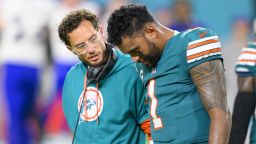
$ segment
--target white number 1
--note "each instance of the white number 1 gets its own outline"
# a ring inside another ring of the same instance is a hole
[[[161,129],[163,126],[161,118],[158,115],[157,117],[156,109],[158,105],[158,101],[155,95],[155,81],[156,83],[155,79],[154,79],[150,80],[150,81],[148,85],[148,95],[151,100],[150,109],[150,117],[151,115],[153,122],[155,131],[157,129]]]

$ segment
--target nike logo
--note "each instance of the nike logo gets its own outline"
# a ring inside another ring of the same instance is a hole
[[[207,31],[203,33],[198,33],[199,37],[202,38],[208,33]]]

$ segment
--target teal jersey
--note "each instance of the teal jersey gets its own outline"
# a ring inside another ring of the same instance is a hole
[[[256,115],[252,116],[252,122],[251,120],[252,125],[251,123],[250,135],[250,139],[249,137],[250,141],[250,144],[256,144],[256,121],[255,116]]]
[[[151,73],[152,69],[153,68],[148,67],[141,63],[136,63],[136,69],[139,74],[142,80],[143,79],[144,79],[145,76]]]
[[[144,89],[143,84],[136,70],[135,63],[133,63],[130,57],[121,53],[122,52],[116,50],[115,52],[118,58],[112,70],[106,75],[104,79],[99,82],[98,89],[95,83],[90,83],[87,88],[86,94],[84,100],[83,99],[84,77],[86,73],[86,68],[84,64],[80,63],[71,68],[66,77],[63,92],[63,108],[65,116],[72,133],[74,133],[76,123],[79,115],[79,120],[77,130],[75,136],[75,143],[80,144],[120,144],[141,144],[145,143],[145,135],[139,125],[147,119],[148,119],[147,105],[144,103],[145,101]],[[78,111],[82,103],[82,111]],[[86,102],[86,108],[84,105]]]
[[[256,44],[255,42],[253,43],[248,43],[242,50],[240,56],[239,56],[236,64],[236,68],[235,70],[238,76],[241,77],[255,77],[256,75]],[[256,123],[255,116],[253,116],[252,121],[252,125],[250,133],[250,144],[256,144]]]
[[[236,64],[236,72],[238,75],[239,76],[244,77],[256,76],[256,43],[248,43],[246,47],[243,48],[241,53]]]
[[[238,58],[236,65],[236,69],[235,70],[238,76],[241,77],[255,77],[256,75],[256,44],[255,42],[253,43],[249,43],[242,49],[241,53]],[[252,125],[250,133],[250,144],[255,144],[256,142],[256,123],[255,116],[253,116],[252,121]]]
[[[207,112],[204,108],[201,102],[199,94],[193,81],[190,74],[190,69],[197,65],[211,60],[220,59],[222,60],[221,53],[221,45],[218,37],[215,33],[208,29],[200,28],[192,29],[182,32],[175,32],[175,35],[168,40],[163,50],[161,57],[156,66],[151,73],[144,75],[143,81],[147,89],[150,100],[151,131],[151,132],[154,143],[176,143],[180,144],[187,143],[208,143],[209,128],[210,122],[209,116]]]

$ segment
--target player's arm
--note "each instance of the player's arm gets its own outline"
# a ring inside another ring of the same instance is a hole
[[[151,141],[152,141],[150,127],[150,123],[148,111],[148,103],[145,103],[146,99],[146,91],[144,87],[141,79],[136,70],[135,75],[136,73],[136,79],[134,83],[131,91],[130,102],[130,106],[131,112],[134,117],[138,123],[138,124],[143,132],[148,136],[148,140]]]
[[[235,100],[232,118],[233,123],[232,124],[230,139],[230,143],[235,144],[245,143],[244,142],[246,137],[247,131],[251,116],[252,116],[255,110],[256,101],[255,92],[256,84],[256,80],[255,76],[256,76],[255,66],[256,62],[255,63],[256,53],[256,47],[255,43],[248,43],[242,50],[240,55],[238,58],[236,66],[236,72],[238,76],[238,92]]]
[[[235,101],[233,113],[232,117],[232,121],[233,121],[231,130],[230,139],[229,143],[235,144],[239,144],[244,143],[246,137],[247,131],[251,116],[254,114],[256,102],[256,98],[253,93],[254,93],[254,89],[256,82],[256,78],[254,77],[238,77],[238,88],[239,88]]]
[[[231,119],[230,114],[227,103],[227,98],[225,81],[224,70],[222,63],[220,59],[216,59],[216,60],[207,61],[191,68],[190,73],[193,81],[196,86],[201,98],[201,100],[205,108],[209,115],[211,121],[210,122],[209,140],[209,144],[226,144],[228,143],[231,125]]]

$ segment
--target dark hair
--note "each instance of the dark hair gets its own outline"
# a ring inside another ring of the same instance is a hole
[[[68,38],[68,33],[70,33],[79,26],[82,21],[85,20],[90,21],[95,29],[98,30],[99,26],[98,19],[98,17],[92,13],[84,9],[80,9],[80,10],[73,11],[66,15],[60,24],[58,28],[59,37],[65,44],[70,46],[69,37]]]
[[[131,4],[129,5],[121,6],[120,8],[114,11],[111,15],[108,20],[108,25],[107,29],[108,35],[108,42],[109,42],[116,45],[120,45],[121,43],[121,37],[123,36],[127,36],[131,37],[136,32],[138,32],[143,29],[146,23],[151,22],[155,22],[155,20],[144,5],[141,5]]]

